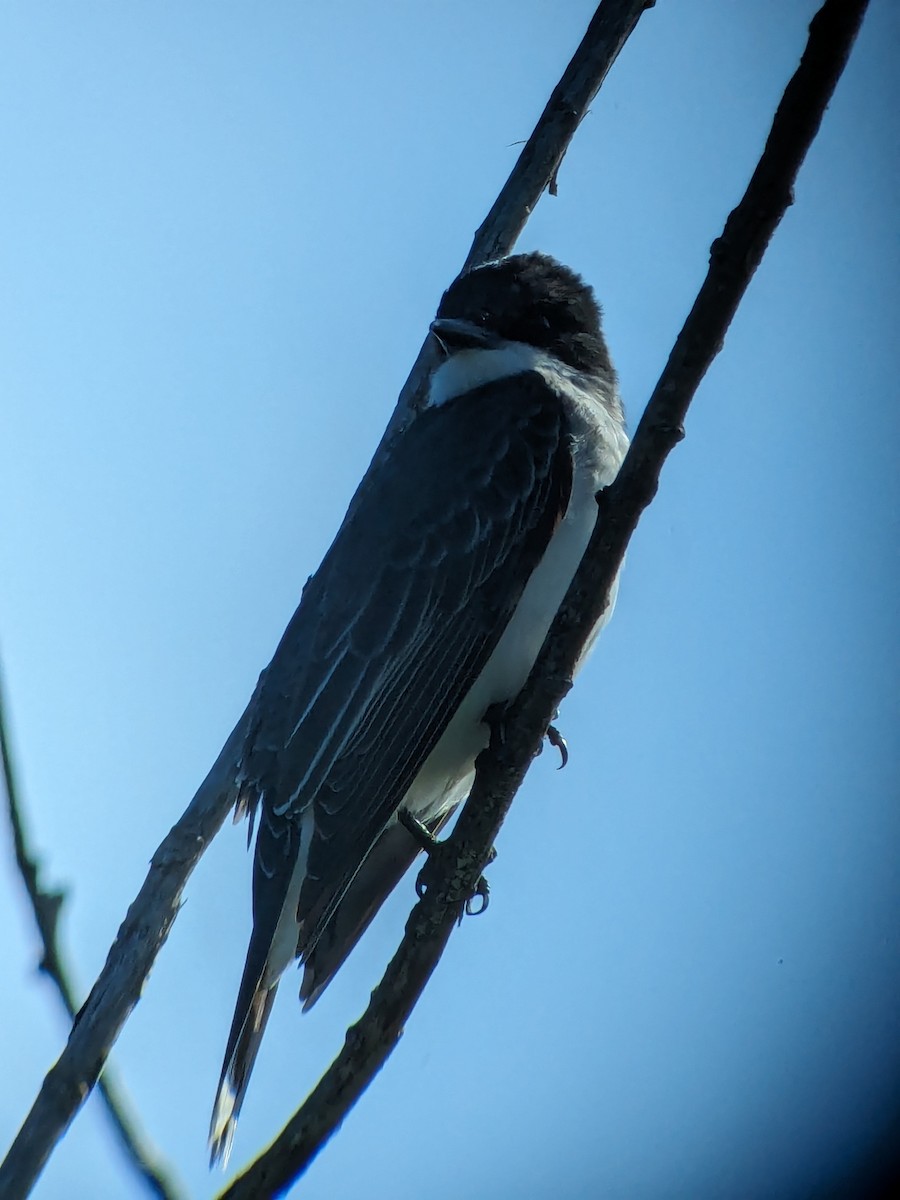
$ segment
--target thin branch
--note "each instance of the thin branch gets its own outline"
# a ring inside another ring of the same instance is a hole
[[[40,880],[40,863],[29,845],[13,756],[3,675],[0,664],[0,755],[9,821],[12,831],[15,861],[32,908],[42,949],[39,970],[49,978],[56,988],[70,1021],[74,1020],[78,1008],[75,989],[58,937],[58,919],[65,896],[63,892],[45,889]],[[99,1081],[99,1090],[127,1161],[151,1192],[162,1200],[175,1200],[180,1193],[169,1168],[163,1162],[157,1150],[149,1144],[114,1073],[108,1065]]]
[[[581,42],[550,97],[541,116],[488,215],[477,231],[465,263],[465,269],[509,254],[544,190],[554,185],[560,166],[573,137],[618,55],[644,11],[654,7],[656,0],[604,0],[597,8]]]
[[[220,1194],[219,1200],[251,1200],[280,1194],[304,1171],[337,1128],[399,1041],[408,1017],[438,961],[467,896],[471,895],[514,795],[540,745],[553,713],[568,691],[580,648],[605,608],[628,543],[644,509],[654,497],[663,463],[683,435],[682,423],[696,389],[719,350],[739,302],[792,198],[792,186],[851,50],[868,0],[827,0],[811,24],[807,48],[777,110],[766,147],[744,195],[713,247],[708,273],[649,402],[617,481],[600,496],[601,519],[528,682],[505,718],[506,738],[479,756],[473,790],[431,870],[430,887],[411,913],[402,942],[362,1017],[347,1033],[344,1047],[311,1094],[270,1147]]]
[[[462,270],[509,254],[544,191],[555,187],[560,165],[577,130],[608,73],[644,11],[654,7],[656,0],[601,0],[580,43],[553,92],[488,215],[476,233]],[[405,383],[382,446],[413,409],[419,408],[429,376],[436,363],[436,347],[433,338],[427,338]]]
[[[189,806],[155,852],[145,882],[129,908],[94,987],[75,1019],[62,1055],[48,1073],[30,1111],[0,1168],[0,1195],[6,1200],[18,1200],[28,1195],[50,1155],[98,1079],[117,1036],[140,997],[146,979],[178,913],[186,881],[231,808],[235,774],[251,702]]]

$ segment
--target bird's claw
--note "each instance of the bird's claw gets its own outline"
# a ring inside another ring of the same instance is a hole
[[[436,868],[436,861],[441,854],[444,843],[435,837],[422,822],[407,810],[401,809],[397,817],[427,855],[427,860],[419,872],[415,882],[415,889],[418,900],[424,898],[429,886],[429,876]],[[487,879],[482,875],[478,880],[472,893],[465,901],[460,912],[459,923],[464,915],[477,916],[486,911],[489,903],[490,888]],[[492,846],[488,861],[493,862],[496,857],[496,851]]]
[[[557,728],[552,724],[547,727],[546,737],[549,744],[559,751],[561,761],[557,769],[560,770],[566,766],[569,760],[569,752],[566,740]]]
[[[490,897],[490,887],[486,878],[482,875],[477,882],[474,892],[465,902],[464,913],[469,916],[477,916],[483,914],[488,908]],[[461,923],[463,914],[461,912],[459,922]],[[476,899],[480,903],[475,907]]]

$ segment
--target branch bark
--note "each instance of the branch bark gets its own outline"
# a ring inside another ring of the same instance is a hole
[[[0,1168],[0,1194],[7,1200],[27,1196],[53,1150],[100,1076],[110,1051],[135,1004],[178,911],[186,881],[232,806],[232,789],[251,701],[189,806],[154,854],[146,879],[130,907],[98,979],[76,1019],[60,1058],[48,1073],[32,1107]],[[579,124],[613,62],[645,9],[652,7],[655,0],[602,0],[576,53],[559,82],[490,213],[477,233],[466,264],[509,252],[544,189],[550,185]],[[432,365],[423,347],[403,389],[375,459],[411,412]]]
[[[42,949],[39,969],[55,986],[70,1021],[74,1019],[78,1006],[71,972],[58,938],[58,919],[65,896],[64,892],[46,889],[40,879],[40,862],[31,848],[25,826],[21,796],[13,758],[9,719],[2,670],[0,666],[0,755],[8,816],[12,833],[15,862],[32,908]],[[107,1067],[98,1087],[127,1161],[140,1179],[159,1200],[176,1200],[180,1192],[169,1169],[144,1134],[114,1073]]]
[[[699,384],[722,345],[731,320],[775,230],[793,198],[793,184],[852,48],[869,0],[827,0],[811,23],[806,50],[777,110],[766,146],[744,195],[712,247],[709,270],[646,409],[616,481],[599,498],[601,519],[527,684],[506,716],[507,738],[479,755],[475,784],[453,831],[443,844],[428,889],[409,917],[403,940],[361,1019],[348,1031],[343,1048],[311,1094],[269,1148],[224,1190],[218,1200],[250,1200],[282,1194],[314,1159],[397,1045],[409,1016],[438,961],[465,902],[486,866],[498,831],[559,703],[571,687],[572,672],[585,639],[606,606],[627,545],[644,510],[656,494],[662,464],[683,436],[683,419]]]

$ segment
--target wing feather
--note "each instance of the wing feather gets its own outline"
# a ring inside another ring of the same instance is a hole
[[[271,718],[287,730],[275,779],[260,781],[271,820],[261,824],[256,853],[268,885],[275,860],[285,853],[278,822],[295,822],[312,804],[315,822],[301,907],[322,914],[305,933],[305,951],[309,948],[495,647],[569,500],[571,456],[563,406],[541,376],[531,372],[483,388],[420,415],[399,441],[385,465],[370,478],[365,503],[356,503],[316,576],[308,584],[298,610],[273,661],[259,703],[282,709]]]
[[[540,375],[530,372],[493,383],[421,414],[399,438],[386,459],[368,474],[318,572],[309,580],[270,666],[261,678],[242,763],[237,810],[260,816],[254,854],[253,930],[223,1068],[212,1131],[213,1155],[225,1153],[274,993],[269,955],[300,854],[306,870],[297,913],[301,925],[298,952],[307,962],[351,883],[493,651],[569,502],[573,457],[563,404]],[[337,919],[304,991],[309,1002],[319,994],[402,872],[411,850],[397,838],[384,843],[384,881],[375,862],[344,922]]]

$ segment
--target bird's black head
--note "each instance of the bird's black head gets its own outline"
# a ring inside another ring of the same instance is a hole
[[[452,348],[490,344],[500,340],[520,342],[548,352],[575,369],[613,377],[613,371],[600,324],[600,310],[591,288],[574,272],[545,254],[535,252],[515,255],[480,266],[460,275],[443,295],[433,329],[437,336]]]

